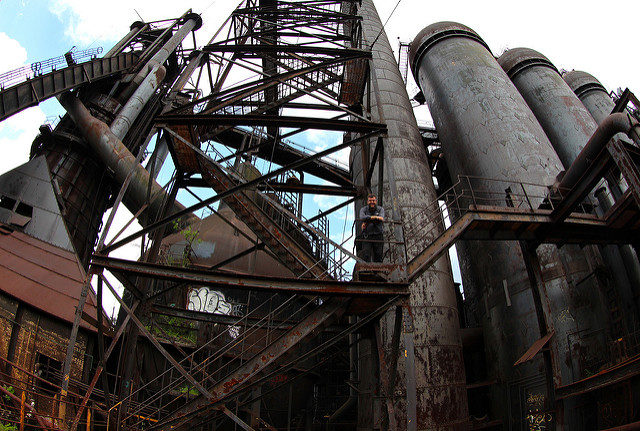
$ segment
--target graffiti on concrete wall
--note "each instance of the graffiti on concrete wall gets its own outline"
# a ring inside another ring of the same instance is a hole
[[[188,296],[187,309],[202,312],[235,316],[241,316],[244,314],[242,310],[243,304],[235,304],[228,301],[222,292],[210,289],[207,287],[194,287],[189,290]],[[240,330],[240,326],[230,326],[228,330],[231,337],[235,339],[239,336]]]
[[[197,287],[189,289],[187,309],[191,310],[210,313],[230,315],[232,309],[232,305],[226,301],[224,294],[218,291],[212,290],[206,287]]]

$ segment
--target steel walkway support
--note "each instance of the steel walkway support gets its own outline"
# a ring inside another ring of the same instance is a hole
[[[493,240],[497,241],[514,240],[536,241],[540,243],[573,244],[591,243],[596,244],[619,244],[632,243],[639,239],[640,210],[633,206],[625,205],[625,212],[617,211],[618,206],[601,218],[590,215],[573,213],[560,223],[554,221],[552,210],[520,211],[505,207],[492,207],[470,208],[468,212],[461,216],[444,232],[434,240],[408,263],[407,272],[410,281],[422,274],[429,267],[458,240]],[[627,205],[632,198],[627,196]]]
[[[29,107],[34,106],[47,99],[85,84],[109,77],[128,70],[137,62],[138,53],[127,52],[113,57],[99,58],[86,62],[72,65],[68,67],[35,77],[5,89],[0,89],[0,121]]]
[[[272,343],[250,360],[218,382],[213,387],[207,391],[208,396],[201,396],[186,405],[162,422],[161,430],[169,430],[184,429],[197,413],[213,406],[235,392],[253,377],[262,371],[295,346],[301,341],[327,323],[330,318],[344,311],[348,303],[348,299],[333,298],[326,301],[314,311],[284,335]]]

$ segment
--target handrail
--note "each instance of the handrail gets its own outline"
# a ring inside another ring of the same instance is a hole
[[[65,64],[69,65],[70,61],[75,62],[86,57],[95,58],[103,51],[102,47],[98,47],[79,51],[70,51],[61,56],[56,57],[41,61],[32,63],[28,66],[23,66],[0,74],[0,89],[6,88],[7,84],[13,85],[25,81],[31,78],[39,76],[50,71],[55,70],[56,66],[60,64]]]
[[[407,248],[418,247],[423,248],[428,236],[432,233],[430,229],[424,229],[432,223],[417,222],[421,220],[440,223],[446,227],[473,209],[479,206],[509,207],[516,208],[529,212],[533,212],[541,208],[554,209],[558,199],[562,198],[563,190],[554,190],[558,195],[552,196],[547,185],[518,181],[513,181],[466,175],[461,175],[454,184],[442,193],[422,210],[404,219],[406,234]],[[587,205],[580,205],[574,211],[588,213],[595,204],[587,201]]]

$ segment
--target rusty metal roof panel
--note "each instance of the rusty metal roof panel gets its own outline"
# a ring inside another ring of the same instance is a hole
[[[57,247],[18,231],[7,234],[0,234],[0,290],[19,300],[56,317],[68,322],[73,322],[76,309],[85,277],[85,273],[75,253]],[[95,296],[91,290],[84,310],[91,318],[96,319],[96,303]],[[81,320],[81,326],[87,329],[95,331],[94,327]]]
[[[368,73],[369,61],[365,58],[350,59],[346,62],[345,69],[338,99],[339,103],[350,106],[361,103]]]
[[[7,204],[0,208],[0,223],[19,225],[25,233],[48,243],[72,252],[74,249],[60,211],[47,165],[47,161],[44,156],[38,156],[26,163],[0,176],[0,199],[16,201],[11,209]],[[30,216],[26,217],[20,215],[20,206],[26,209]],[[19,223],[15,222],[20,218],[24,219]]]
[[[532,345],[514,364],[515,367],[520,364],[528,361],[532,359],[536,356],[548,342],[555,333],[555,331],[551,331],[551,332],[536,341]]]
[[[198,161],[193,149],[191,148],[179,139],[174,137],[172,147],[176,165],[184,172],[187,174],[195,173],[199,171]],[[194,143],[189,125],[172,125],[171,129],[181,137],[188,142]]]

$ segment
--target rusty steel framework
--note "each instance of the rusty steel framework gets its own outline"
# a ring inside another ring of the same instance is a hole
[[[527,261],[541,337],[518,363],[527,361],[543,350],[548,398],[554,403],[616,383],[638,374],[637,355],[598,374],[557,388],[553,382],[554,358],[544,347],[555,332],[545,319],[539,287],[541,276],[535,250],[542,243],[638,244],[640,239],[640,159],[638,121],[625,111],[628,103],[639,101],[627,90],[558,184],[536,184],[462,176],[448,189],[444,178],[438,181],[441,195],[423,210],[410,214],[395,214],[385,246],[385,264],[366,264],[327,230],[326,216],[349,205],[377,184],[381,200],[385,175],[384,159],[393,156],[393,144],[386,149],[387,123],[372,121],[371,92],[379,91],[372,68],[384,56],[366,44],[357,0],[245,0],[202,49],[189,36],[201,26],[200,17],[190,11],[173,20],[133,24],[130,33],[103,57],[36,76],[0,91],[1,120],[49,97],[57,96],[68,113],[55,129],[43,128],[33,152],[74,165],[75,182],[94,187],[79,198],[64,172],[60,174],[68,222],[82,246],[76,247],[87,273],[67,345],[66,359],[49,398],[56,410],[46,415],[0,386],[25,424],[25,407],[39,428],[72,430],[93,425],[105,429],[294,429],[329,427],[356,404],[357,363],[370,354],[383,408],[375,420],[381,429],[415,429],[422,405],[416,407],[415,370],[398,371],[402,337],[413,358],[412,334],[429,328],[413,328],[409,289],[457,240],[518,241]],[[174,233],[188,237],[203,223],[205,209],[252,244],[215,262],[192,264],[193,238],[181,247],[180,259],[167,258],[165,240]],[[97,330],[98,357],[85,383],[70,377],[75,345],[93,277],[96,281],[97,309],[101,310],[105,287],[117,298],[122,315],[113,329],[100,312],[91,323]],[[243,313],[209,313],[174,304],[193,287],[213,287],[242,298]],[[629,188],[605,214],[593,215],[583,202],[602,179],[622,175]],[[286,268],[286,276],[261,275],[230,270],[228,266],[258,252]],[[295,139],[308,130],[342,132],[343,141],[316,153],[296,146]],[[143,227],[133,234],[105,239],[120,203],[126,205]],[[350,172],[327,156],[352,147],[363,153],[362,184],[355,184]],[[336,195],[346,200],[309,218],[302,211],[302,195]],[[113,257],[119,249],[141,239],[140,259],[136,261]],[[23,369],[26,377],[20,383],[2,371],[0,380],[32,390],[41,377]],[[170,155],[176,170],[164,188],[156,183],[158,170]],[[91,218],[78,221],[78,201],[94,199]],[[188,343],[174,335],[176,331],[191,334],[197,324],[208,330]],[[379,320],[386,314],[391,323],[387,342],[382,340]],[[190,193],[198,202],[186,207],[175,201],[178,193]],[[226,205],[247,229],[239,229],[218,204]],[[406,406],[393,405],[400,386],[405,387]],[[98,238],[100,220],[108,205],[113,208]],[[441,226],[451,216],[452,225],[437,235],[429,226]],[[119,294],[106,272],[123,284],[126,293]],[[434,144],[433,130],[423,137],[427,149]],[[256,169],[257,160],[269,161],[269,168]],[[616,133],[628,134],[630,142],[615,138]],[[155,150],[146,150],[155,135]],[[340,429],[356,427],[353,419]],[[139,164],[148,157],[148,171]],[[331,183],[319,185],[311,176]],[[432,175],[443,175],[438,164]],[[83,159],[98,160],[89,167]],[[322,381],[312,390],[311,381]]]
[[[124,316],[107,349],[103,341],[104,321],[97,319],[100,359],[83,397],[72,397],[67,388],[74,343],[91,277],[87,277],[70,337],[61,393],[63,423],[74,430],[82,421],[89,402],[107,418],[106,427],[171,429],[221,421],[221,416],[247,430],[267,420],[237,413],[242,405],[259,402],[266,391],[256,398],[254,389],[275,376],[303,377],[318,367],[326,367],[328,358],[344,355],[344,349],[335,347],[408,295],[402,271],[393,265],[385,267],[385,277],[370,281],[349,281],[345,261],[361,261],[349,250],[334,241],[321,223],[327,215],[349,204],[364,191],[352,184],[349,172],[325,157],[340,150],[377,141],[375,155],[381,148],[386,125],[372,122],[362,102],[371,52],[362,48],[360,23],[355,2],[331,1],[284,2],[248,0],[238,7],[209,44],[200,49],[187,49],[179,40],[167,49],[173,39],[199,27],[198,18],[190,13],[167,23],[134,23],[132,30],[106,57],[135,53],[137,60],[112,91],[124,106],[113,120],[97,117],[95,110],[85,108],[84,81],[66,87],[49,89],[45,98],[75,88],[59,97],[81,136],[102,157],[120,186],[109,218],[89,263],[89,274],[97,274],[97,295],[99,307],[105,285],[116,296]],[[198,221],[193,212],[205,208],[222,218],[222,213],[211,205],[224,201],[255,236],[255,246],[203,269],[164,260],[160,252],[164,236]],[[166,296],[192,285],[220,288],[259,298],[242,318],[167,308]],[[189,327],[194,320],[230,328],[191,347],[180,346],[156,321],[172,314]],[[292,272],[292,277],[264,277],[217,270],[224,265],[262,249]],[[145,155],[144,149],[154,133],[159,133],[149,170],[157,170],[161,145],[167,146],[176,170],[164,193],[151,176],[135,167]],[[351,198],[308,219],[287,200],[286,193],[345,196]],[[323,151],[312,153],[291,145],[297,134],[311,129],[344,132],[348,139]],[[137,233],[105,243],[106,234],[119,203],[125,203],[144,227]],[[138,360],[142,338],[149,342],[165,360],[165,367],[144,382]],[[141,259],[137,262],[111,258],[109,254],[142,237]],[[281,166],[247,177],[245,167],[260,158]],[[200,201],[186,208],[174,202],[180,189],[190,193]],[[107,378],[105,371],[117,345],[121,349],[115,377]],[[107,270],[126,286],[123,300],[102,272]],[[305,173],[336,184],[329,186],[301,182]],[[392,256],[404,252],[401,241],[389,241]],[[100,383],[102,398],[96,403],[93,389]],[[208,197],[202,198],[191,188],[208,189]],[[368,170],[367,186],[378,158],[374,157]],[[162,101],[154,111],[148,109],[151,100]],[[360,316],[345,325],[343,315]],[[295,172],[299,181],[286,181]],[[136,97],[139,105],[127,110]]]

